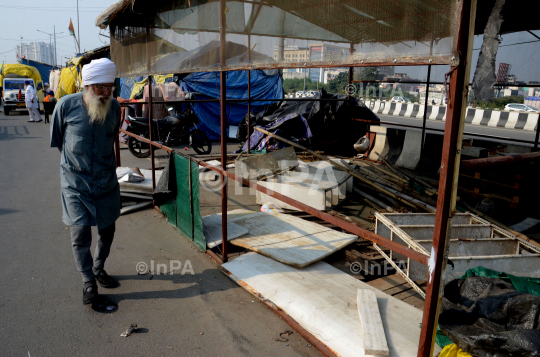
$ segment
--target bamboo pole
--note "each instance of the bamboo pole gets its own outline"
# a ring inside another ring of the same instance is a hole
[[[353,188],[354,193],[355,192],[359,195],[364,199],[369,202],[371,201],[371,202],[375,203],[375,205],[379,206],[383,209],[389,212],[394,212],[394,209],[388,205],[374,197],[356,188]],[[376,208],[378,207],[373,207]]]

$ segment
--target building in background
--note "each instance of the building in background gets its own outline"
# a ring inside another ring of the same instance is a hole
[[[324,43],[309,44],[309,57],[311,62],[327,62],[338,61],[346,59],[349,55],[349,48],[326,44]],[[325,78],[325,72],[328,71],[328,68],[314,68],[309,70],[309,78],[314,82],[324,82]]]
[[[24,43],[17,45],[16,51],[18,60],[24,58],[35,61],[51,65],[53,65],[54,49],[52,45],[44,42],[34,42],[27,44]]]
[[[511,65],[506,63],[499,63],[496,78],[497,83],[506,83],[508,78],[509,73],[511,69]]]
[[[395,67],[393,66],[382,66],[377,68],[378,70],[378,79],[381,80],[385,77],[393,77],[395,73]]]
[[[285,46],[283,51],[284,61],[290,63],[304,63],[309,57],[309,47],[289,46]],[[283,79],[304,78],[307,69],[303,68],[291,68],[287,69],[283,69]],[[277,45],[274,48],[274,60],[278,61],[278,55],[279,51]]]

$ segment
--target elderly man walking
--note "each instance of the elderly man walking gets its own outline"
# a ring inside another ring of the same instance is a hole
[[[25,100],[26,106],[28,110],[30,118],[29,122],[39,122],[43,120],[40,115],[39,110],[38,98],[34,89],[31,81],[26,80],[24,81],[25,87]],[[36,118],[37,120],[33,119]]]
[[[83,285],[83,303],[88,304],[98,301],[98,291],[96,283],[106,288],[117,287],[117,282],[106,273],[103,266],[109,255],[115,231],[115,222],[119,216],[121,207],[119,187],[116,174],[116,161],[113,148],[115,139],[118,134],[121,113],[119,103],[112,97],[117,68],[114,63],[108,59],[98,59],[84,66],[82,72],[84,92],[66,96],[59,100],[53,113],[51,127],[51,147],[58,147],[61,153],[61,193],[63,208],[63,222],[70,227],[72,248],[77,268],[82,275]],[[93,259],[90,251],[91,243],[91,226],[97,226],[98,230],[98,239]]]

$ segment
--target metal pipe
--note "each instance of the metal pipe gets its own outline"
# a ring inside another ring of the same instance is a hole
[[[429,97],[429,86],[431,71],[431,65],[428,66],[427,80],[425,96],[424,110],[422,127],[421,144],[421,150],[420,157],[422,157],[423,152],[424,148],[425,138],[425,134],[427,118],[428,99]]]
[[[496,166],[516,164],[519,163],[524,163],[538,159],[540,159],[540,152],[531,152],[533,153],[520,154],[504,156],[493,157],[477,159],[465,160],[461,162],[461,167],[465,169],[478,169]]]
[[[173,152],[173,149],[169,148],[168,147],[155,142],[153,142],[147,139],[142,137],[135,134],[122,129],[119,129],[120,132],[138,139],[138,140],[148,144],[152,146],[154,146],[158,148],[166,151],[170,153],[171,152]]]
[[[149,113],[149,139],[152,143],[152,127],[153,111],[152,98],[153,100],[152,91],[152,75],[148,75],[148,83],[149,95],[148,99]],[[155,179],[155,170],[154,151],[152,145],[149,146],[151,157],[152,184],[152,192],[154,192],[156,186]],[[146,58],[147,62],[147,72],[151,74],[151,52],[147,47],[147,54]],[[150,24],[146,23],[146,47],[150,41],[150,32],[149,25]]]
[[[221,176],[222,182],[222,260],[224,263],[228,261],[227,257],[228,251],[227,228],[227,178],[225,174],[227,163],[227,146],[226,113],[226,105],[227,101],[226,96],[226,71],[220,71],[220,111],[221,133],[221,164],[224,171]],[[225,16],[226,7],[225,0],[220,0],[220,13],[219,17],[220,23],[220,64],[223,68],[226,64],[226,35],[225,31],[226,27],[226,14]]]
[[[152,77],[151,74],[148,78],[149,95],[148,99],[149,105],[149,139],[152,143],[152,121],[153,113],[152,106],[153,108],[152,99]],[[155,177],[155,171],[154,150],[151,144],[149,147],[151,156],[151,160],[152,180],[152,192],[154,192],[156,186]]]
[[[375,182],[375,185],[377,185],[386,189],[389,191],[394,193],[400,197],[415,204],[416,205],[426,210],[431,213],[435,213],[436,212],[436,208],[430,205],[419,200],[404,194],[392,188],[385,186],[378,182]]]
[[[248,96],[247,115],[247,153],[250,154],[250,105],[251,101],[250,92],[250,82],[251,78],[250,74],[250,70],[248,70]]]
[[[539,117],[537,120],[537,124],[535,137],[534,146],[533,150],[536,151],[538,150],[539,139],[540,133],[540,115],[539,113]]]
[[[352,83],[353,79],[353,67],[349,67],[348,76],[348,85],[346,89],[348,96],[349,101],[350,99],[350,87]],[[352,48],[352,45],[351,46]]]
[[[449,240],[447,236],[450,220],[455,214],[455,207],[459,169],[460,154],[465,123],[467,85],[470,77],[470,68],[476,11],[476,0],[463,0],[457,43],[457,53],[459,53],[459,64],[451,67],[450,76],[450,87],[448,107],[440,170],[440,176],[431,258],[435,263],[430,266],[418,352],[418,357],[432,357],[443,290]]]
[[[247,89],[248,93],[247,106],[247,153],[250,154],[250,117],[251,95],[250,85],[251,79],[251,70],[248,69],[247,74],[248,72],[248,82]],[[248,33],[248,63],[251,63],[250,53],[251,51],[250,45],[251,45],[250,39],[250,35]]]
[[[376,198],[354,187],[353,186],[353,191],[362,197],[374,202],[374,203],[378,205],[382,208],[389,212],[394,212],[394,210],[392,207]]]
[[[116,167],[120,167],[121,165],[120,148],[119,138],[119,134],[117,134],[115,140],[115,147],[116,165],[117,163]]]

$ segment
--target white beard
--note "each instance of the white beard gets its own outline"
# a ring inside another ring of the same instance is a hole
[[[112,101],[112,94],[108,96],[99,96],[94,92],[93,88],[89,88],[84,92],[83,97],[90,119],[91,124],[95,123],[102,124],[105,122],[107,114],[110,108]],[[106,99],[105,103],[101,103],[100,99]]]

